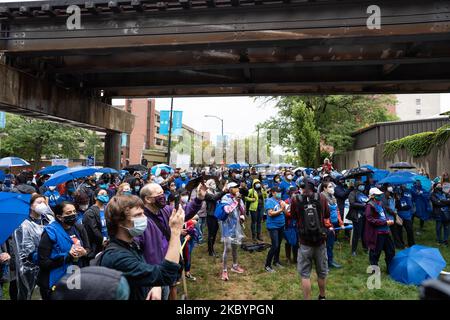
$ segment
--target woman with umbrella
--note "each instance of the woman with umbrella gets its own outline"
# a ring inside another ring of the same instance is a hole
[[[450,199],[449,195],[444,193],[442,188],[442,184],[439,182],[434,186],[433,191],[430,198],[433,206],[433,211],[432,215],[436,222],[436,239],[439,245],[448,245],[449,232],[450,218]],[[444,238],[442,238],[442,230],[443,234]]]
[[[53,216],[49,214],[49,209],[45,197],[36,193],[32,195],[30,202],[30,213],[28,219],[24,221],[14,233],[14,237],[16,264],[17,294],[18,300],[30,300],[35,287],[39,270],[38,261],[38,247],[44,228],[54,220]]]

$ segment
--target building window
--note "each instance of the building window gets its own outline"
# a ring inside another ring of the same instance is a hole
[[[416,109],[416,115],[420,115],[421,114],[421,110],[420,109]]]
[[[416,106],[420,106],[421,104],[421,99],[416,99]]]

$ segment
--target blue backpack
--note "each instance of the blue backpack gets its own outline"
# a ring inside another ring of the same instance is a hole
[[[221,221],[225,221],[227,219],[228,215],[225,211],[224,208],[227,204],[226,203],[222,203],[219,201],[217,201],[217,202],[214,214],[217,219]]]

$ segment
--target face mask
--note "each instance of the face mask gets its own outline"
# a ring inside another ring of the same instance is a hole
[[[292,180],[293,178],[293,176],[292,175],[288,175],[287,178],[288,180]]]
[[[247,173],[245,175],[246,179],[247,178],[251,175]]]
[[[235,177],[237,180],[241,179],[241,175],[240,174],[236,174]]]
[[[155,197],[155,205],[160,209],[164,208],[166,205],[166,200],[164,195],[164,194],[157,197]]]
[[[139,186],[135,186],[134,189],[136,192],[139,192],[141,187]]]
[[[388,192],[393,193],[393,188],[392,187],[388,187],[387,190]]]
[[[37,213],[41,215],[45,214],[47,211],[47,205],[44,203],[39,203],[41,204],[36,205],[35,209],[33,210]]]
[[[275,182],[279,183],[280,181],[280,179],[278,178],[274,180],[276,181]]]
[[[109,201],[109,196],[107,195],[99,195],[98,197],[97,195],[97,200],[104,204],[108,203]]]
[[[182,204],[183,203],[187,203],[188,201],[188,196],[182,196],[181,199]]]
[[[281,199],[281,193],[276,193],[275,196],[277,199]]]
[[[101,189],[105,189],[105,191],[108,187],[108,185],[106,184],[102,184],[99,186]]]
[[[359,187],[358,185],[358,189],[361,193],[362,192],[365,190],[365,186],[364,185],[360,185]]]
[[[224,179],[228,179],[228,175],[223,175],[223,177]]]
[[[32,181],[27,181],[27,185],[31,185],[32,183]]]
[[[181,175],[181,177],[184,181],[186,179],[186,175]]]
[[[130,191],[124,191],[123,194],[126,195],[132,195],[132,192]]]
[[[264,174],[262,177],[261,175],[261,179],[264,179],[262,180],[266,179],[266,177]]]
[[[133,224],[135,225],[131,228],[124,228],[128,230],[129,234],[133,237],[135,237],[139,236],[143,234],[147,227],[147,217],[143,216],[145,217],[139,218],[137,218],[133,219]]]
[[[255,184],[255,188],[258,189],[262,188],[261,187],[261,184],[257,183],[259,184]]]
[[[80,210],[84,212],[85,211],[88,209],[89,205],[87,204],[85,205],[79,205]]]
[[[73,226],[76,223],[77,219],[77,214],[73,214],[75,215],[71,215],[63,217],[63,223],[69,226]]]

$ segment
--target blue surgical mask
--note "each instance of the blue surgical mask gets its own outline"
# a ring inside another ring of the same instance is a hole
[[[108,187],[108,185],[106,184],[102,184],[99,186],[101,189],[105,189],[105,191]]]
[[[358,188],[359,191],[363,192],[365,190],[365,186],[363,185],[359,185]]]
[[[107,195],[99,195],[98,197],[97,195],[97,200],[104,204],[108,203],[109,201],[109,196]]]
[[[137,218],[133,219],[133,224],[134,224],[132,228],[129,228],[123,227],[128,230],[128,231],[132,237],[136,237],[142,235],[146,229],[147,228],[147,224],[148,222],[147,217],[143,216],[145,217]]]
[[[277,199],[281,199],[281,193],[279,192],[278,193],[277,192],[275,196]]]
[[[124,191],[123,194],[126,195],[132,195],[132,192],[130,191]]]

